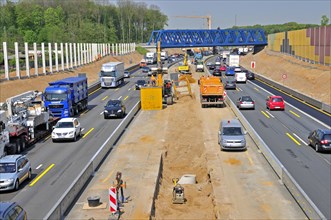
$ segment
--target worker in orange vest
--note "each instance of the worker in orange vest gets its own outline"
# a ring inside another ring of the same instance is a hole
[[[156,84],[156,79],[154,75],[152,73],[151,80],[152,86],[155,86]]]

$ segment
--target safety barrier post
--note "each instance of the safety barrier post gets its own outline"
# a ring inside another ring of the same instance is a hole
[[[8,61],[7,46],[7,42],[3,42],[3,47],[4,59],[5,73],[5,77],[8,81],[9,79],[9,72]]]

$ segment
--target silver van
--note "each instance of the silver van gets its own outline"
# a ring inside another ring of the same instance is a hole
[[[221,148],[221,150],[245,150],[246,148],[246,138],[245,140],[246,131],[244,131],[238,119],[233,119],[231,120],[222,120],[220,124],[220,128],[218,134],[218,142]]]

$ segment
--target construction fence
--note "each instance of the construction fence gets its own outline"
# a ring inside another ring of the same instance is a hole
[[[299,30],[282,32],[268,35],[268,45],[269,49],[273,51],[285,53],[294,56],[299,59],[312,63],[316,63],[331,66],[331,25],[327,25],[329,26],[324,26]]]
[[[110,55],[116,56],[131,53],[135,51],[136,43],[120,43],[116,44],[104,43],[46,43],[36,44],[38,43],[20,45],[16,42],[12,45],[7,45],[7,42],[3,42],[1,50],[3,53],[3,60],[0,60],[0,64],[1,68],[0,73],[0,80],[9,80],[34,77],[41,75],[45,75],[63,71],[69,71],[80,66],[94,62],[105,56]]]

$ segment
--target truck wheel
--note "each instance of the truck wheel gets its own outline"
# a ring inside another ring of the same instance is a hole
[[[15,146],[17,155],[18,154],[22,153],[21,152],[21,140],[20,139],[16,139]]]
[[[77,115],[78,115],[79,112],[78,107],[77,105],[74,109],[74,114]]]
[[[24,137],[25,136],[21,136],[20,145],[21,143],[21,151],[24,151],[26,147],[26,141]]]

